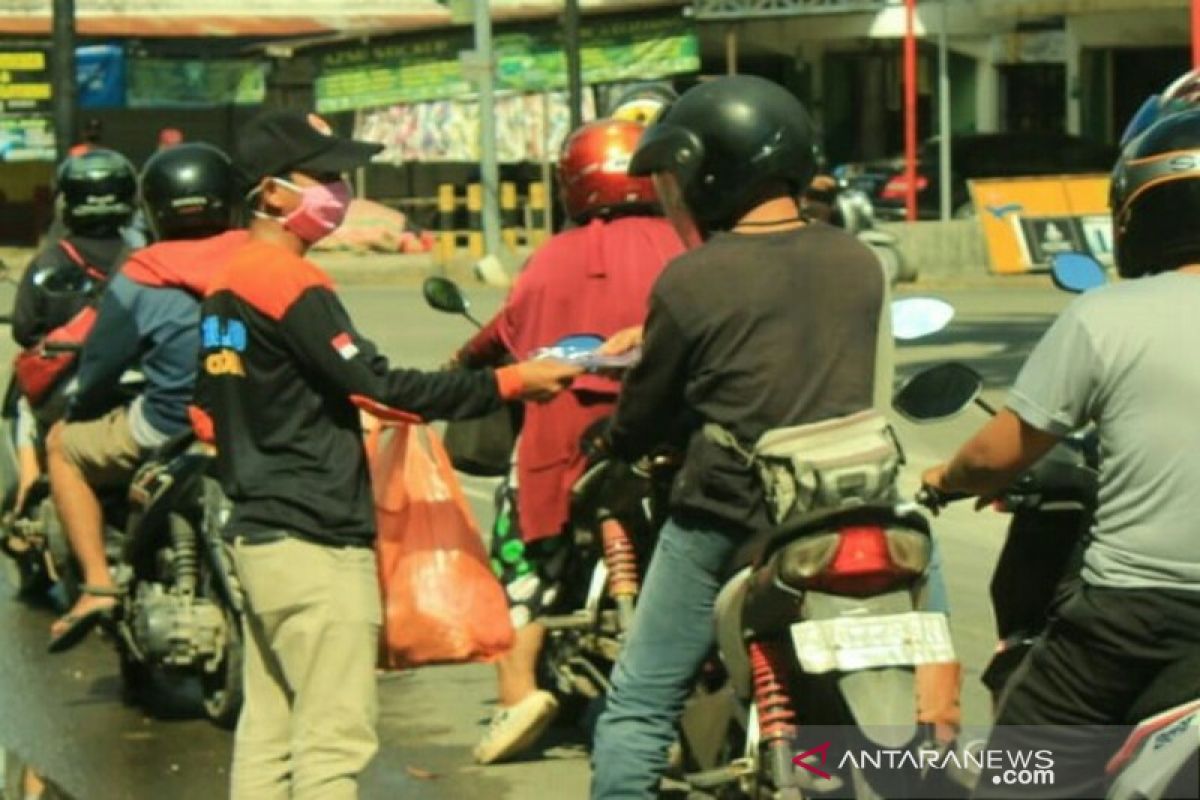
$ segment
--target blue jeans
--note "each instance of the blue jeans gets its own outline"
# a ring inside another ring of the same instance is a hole
[[[715,643],[713,608],[729,563],[742,541],[716,530],[686,527],[673,518],[664,525],[639,598],[634,621],[612,675],[612,690],[597,724],[593,749],[592,800],[655,798],[671,744],[676,740],[677,724],[697,671]],[[936,544],[931,558],[929,610],[949,612]]]
[[[692,679],[714,644],[713,607],[727,567],[740,541],[716,530],[687,528],[672,518],[663,526],[644,584],[631,629],[612,676],[612,690],[597,725],[593,753],[593,781],[590,796],[595,800],[611,798],[655,798],[669,748],[676,739],[676,725],[691,688]]]

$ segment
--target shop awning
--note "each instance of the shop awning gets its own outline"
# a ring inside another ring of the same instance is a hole
[[[446,27],[453,22],[448,5],[434,0],[222,0],[77,0],[77,30],[81,36],[108,37],[225,37],[258,38],[388,33]],[[51,30],[50,0],[8,0],[0,4],[0,35],[48,36]],[[497,20],[548,18],[562,14],[562,0],[492,0],[492,17]],[[584,12],[603,12],[680,5],[683,0],[581,0]]]
[[[1153,9],[1185,9],[1189,7],[1189,0],[980,0],[979,7],[981,14],[987,17],[1019,17],[1023,18],[1066,15],[1070,14],[1152,10]]]

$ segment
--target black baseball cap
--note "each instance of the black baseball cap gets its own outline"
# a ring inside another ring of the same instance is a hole
[[[315,114],[294,110],[268,110],[257,115],[242,127],[238,135],[236,164],[249,182],[256,182],[267,176],[281,176],[294,171],[316,176],[338,174],[364,166],[383,149],[383,145],[336,136],[327,122]]]

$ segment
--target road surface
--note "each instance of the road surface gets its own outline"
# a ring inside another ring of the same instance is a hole
[[[164,693],[164,701],[151,711],[121,705],[115,660],[106,642],[96,635],[72,652],[54,657],[43,652],[53,610],[14,602],[0,586],[0,747],[8,748],[11,759],[32,762],[77,800],[207,800],[225,796],[231,736],[194,717],[187,687]],[[363,800],[436,798],[506,800],[585,797],[588,778],[585,740],[574,730],[556,730],[545,745],[518,763],[482,768],[472,764],[469,751],[481,733],[495,695],[490,666],[460,666],[381,676],[381,752],[364,778]],[[965,360],[985,376],[989,395],[999,399],[1037,338],[1068,299],[1045,284],[933,291],[954,304],[959,313],[949,330],[900,350],[901,373],[947,359]],[[985,589],[1003,532],[1004,518],[955,506],[937,520],[935,529],[943,548],[952,606],[953,633],[966,666],[965,709],[968,722],[986,723],[989,705],[977,679],[994,643]],[[359,327],[400,364],[432,368],[442,363],[471,332],[468,322],[427,310],[416,287],[355,285],[342,293]],[[901,423],[900,432],[909,460],[909,489],[920,469],[946,457],[985,417],[970,410],[955,420],[919,428]],[[490,521],[491,482],[465,478],[464,486],[484,530]],[[486,318],[502,298],[495,290],[470,288],[476,315]],[[0,290],[0,308],[11,303],[5,287]],[[0,355],[7,364],[12,353],[4,345]]]

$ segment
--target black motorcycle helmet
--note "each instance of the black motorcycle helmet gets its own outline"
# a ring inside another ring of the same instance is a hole
[[[158,240],[196,239],[219,234],[232,228],[235,221],[237,180],[232,161],[223,151],[206,143],[192,142],[177,145],[157,152],[144,165],[141,180],[141,198],[150,227]]]
[[[812,124],[802,104],[786,89],[768,80],[752,76],[728,76],[695,86],[666,108],[641,139],[629,167],[630,175],[671,175],[688,210],[702,232],[731,228],[741,216],[782,187],[795,197],[804,191],[815,174],[817,158]]]
[[[113,150],[93,148],[86,152],[67,158],[57,170],[56,187],[62,203],[62,220],[70,232],[78,235],[102,237],[118,235],[121,228],[129,223],[132,217],[137,190],[137,176],[134,167],[124,156]]]
[[[1111,195],[1116,263],[1121,276],[1131,278],[1172,270],[1188,264],[1200,264],[1200,155],[1200,108],[1173,114],[1160,120],[1127,145],[1114,168]]]

